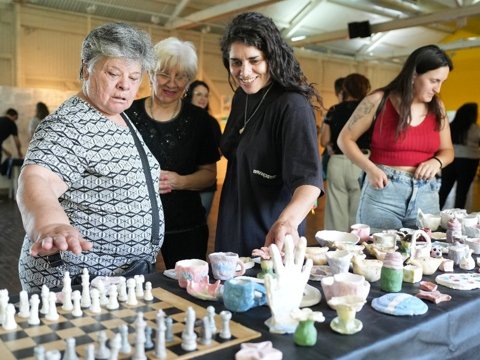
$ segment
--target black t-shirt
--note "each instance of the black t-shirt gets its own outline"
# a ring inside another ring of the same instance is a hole
[[[337,140],[340,133],[342,129],[360,102],[361,101],[345,101],[331,107],[327,113],[324,122],[329,125],[330,129],[330,141],[332,145],[333,151],[337,154],[343,154],[337,144]],[[356,142],[360,149],[370,149],[370,144],[369,137],[368,133],[364,133]]]
[[[214,117],[209,114],[208,115],[210,120],[209,122],[211,126],[212,131],[214,135],[216,148],[217,147],[219,149],[221,136],[222,134],[220,126],[218,122]],[[212,192],[216,191],[217,187],[216,181],[215,184],[207,188],[202,190],[203,191],[208,192]]]
[[[181,112],[173,119],[166,122],[159,122],[152,119],[145,110],[145,98],[134,101],[126,112],[139,131],[150,150],[160,163],[161,169],[175,172],[182,176],[194,173],[200,165],[216,163],[219,159],[219,152],[211,128],[209,116],[207,112],[188,103],[182,102]],[[205,211],[201,203],[199,192],[187,190],[174,190],[170,193],[162,194],[161,198],[164,211],[166,233],[173,231],[187,230],[206,223]]]
[[[2,145],[3,141],[7,139],[10,135],[18,136],[18,130],[16,124],[6,116],[2,116],[1,118],[0,116],[0,146]]]
[[[263,246],[266,235],[285,207],[289,203],[296,188],[302,185],[322,186],[321,164],[317,140],[315,116],[311,105],[304,96],[294,92],[289,92],[274,84],[255,114],[245,127],[244,133],[239,134],[239,130],[245,125],[245,109],[249,117],[260,102],[268,88],[267,87],[252,95],[248,95],[248,109],[246,109],[246,95],[240,87],[236,92],[232,104],[232,110],[223,134],[220,147],[222,152],[228,160],[227,172],[221,195],[215,247],[216,251],[232,251],[244,256],[250,256],[253,249]],[[301,225],[298,230],[302,234],[305,226]]]

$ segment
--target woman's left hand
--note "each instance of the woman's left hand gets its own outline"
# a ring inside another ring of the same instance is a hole
[[[439,162],[434,158],[432,158],[428,160],[419,164],[414,174],[414,178],[418,180],[429,180],[433,178],[439,171],[441,168]]]

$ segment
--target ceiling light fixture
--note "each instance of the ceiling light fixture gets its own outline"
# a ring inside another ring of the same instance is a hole
[[[300,41],[306,39],[306,36],[304,35],[300,36],[296,36],[291,38],[291,41],[294,42]]]

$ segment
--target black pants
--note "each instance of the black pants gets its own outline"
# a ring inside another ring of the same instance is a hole
[[[479,162],[479,159],[460,158],[455,158],[453,162],[442,170],[442,184],[439,193],[440,205],[440,209],[442,209],[451,190],[455,182],[457,182],[454,208],[465,208],[466,200],[467,195],[472,182],[475,176]]]
[[[166,269],[174,269],[176,261],[187,259],[199,259],[206,260],[206,256],[209,233],[208,226],[207,224],[189,230],[178,232],[166,232],[161,250]]]

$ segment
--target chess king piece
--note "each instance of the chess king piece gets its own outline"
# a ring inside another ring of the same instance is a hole
[[[82,287],[81,306],[83,308],[88,308],[91,306],[90,287],[90,279],[88,271],[88,269],[84,267],[83,272],[81,277],[82,279],[82,284],[81,282]]]

